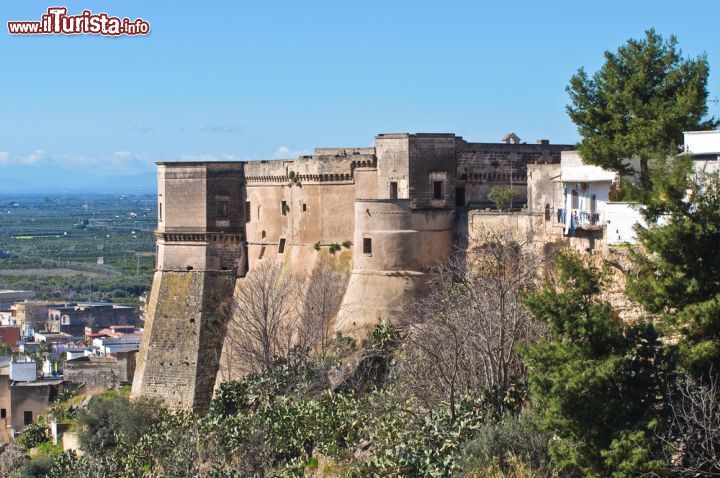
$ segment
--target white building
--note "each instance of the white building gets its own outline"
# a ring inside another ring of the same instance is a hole
[[[118,352],[123,352],[138,351],[140,347],[141,337],[138,335],[128,335],[118,338],[105,337],[93,339],[93,346],[100,351],[98,352],[102,355],[114,354]]]
[[[556,209],[557,219],[565,236],[583,236],[592,239],[602,239],[608,246],[636,242],[634,225],[644,223],[638,207],[630,203],[612,201],[611,194],[612,185],[620,179],[618,173],[595,166],[585,164],[577,151],[563,151],[561,155],[561,175],[556,181],[560,190],[560,207]],[[696,172],[714,173],[720,171],[720,130],[712,131],[685,132],[683,152],[692,155]],[[638,161],[632,161],[630,165],[636,172],[639,168]]]
[[[595,166],[585,164],[577,151],[562,151],[561,156],[561,175],[559,179],[562,190],[562,206],[558,211],[558,221],[564,225],[564,235],[574,234],[576,229],[601,230],[606,224],[605,208],[609,200],[610,190],[613,182],[617,180],[617,173]]]
[[[30,359],[24,359],[16,356],[10,363],[10,369],[9,376],[11,381],[18,381],[25,382],[37,380],[37,367],[36,363]]]

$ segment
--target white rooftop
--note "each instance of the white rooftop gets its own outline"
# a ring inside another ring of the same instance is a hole
[[[561,176],[560,181],[569,183],[582,182],[612,182],[617,174],[613,171],[606,170],[598,166],[584,164],[581,157],[577,151],[561,151]]]
[[[720,154],[720,130],[712,130],[710,131],[700,131],[684,132],[684,151],[696,155],[707,154]]]

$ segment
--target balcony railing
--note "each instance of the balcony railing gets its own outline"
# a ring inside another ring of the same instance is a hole
[[[604,215],[599,212],[593,212],[584,210],[572,209],[570,210],[571,218],[575,228],[582,228],[605,227],[605,220]],[[568,224],[568,209],[557,209],[557,222],[563,225]]]

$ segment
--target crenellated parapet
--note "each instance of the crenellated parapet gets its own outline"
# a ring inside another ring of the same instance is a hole
[[[400,318],[406,304],[423,291],[429,269],[446,260],[457,243],[459,224],[467,226],[466,207],[488,204],[487,193],[493,185],[515,186],[524,202],[529,165],[560,162],[560,152],[573,147],[568,145],[525,144],[515,135],[507,135],[505,143],[469,143],[454,134],[377,134],[373,146],[356,148],[316,148],[313,154],[290,159],[239,162],[178,162],[158,163],[158,215],[156,268],[132,394],[161,398],[172,407],[203,411],[210,402],[221,355],[224,326],[234,291],[247,272],[263,261],[278,261],[294,272],[311,273],[319,256],[333,254],[336,265],[351,269],[351,276],[335,326],[337,332],[361,338],[380,321],[392,322]],[[533,197],[547,197],[546,191],[534,188]]]

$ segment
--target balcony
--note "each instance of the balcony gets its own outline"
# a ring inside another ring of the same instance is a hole
[[[557,209],[557,221],[558,225],[564,227],[568,226],[581,229],[594,230],[599,230],[606,226],[604,214],[597,212],[575,209],[570,209],[570,217],[568,217],[567,209]]]

